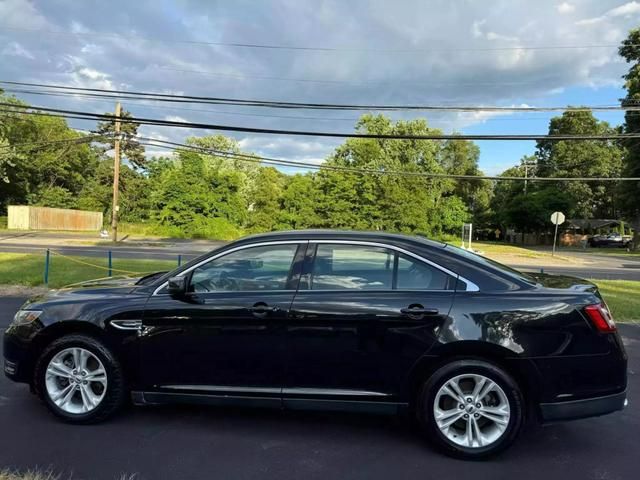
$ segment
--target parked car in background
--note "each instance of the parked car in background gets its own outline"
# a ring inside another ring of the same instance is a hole
[[[539,274],[532,277],[454,246],[409,236],[369,232],[297,231],[257,235],[228,244],[169,273],[160,273],[132,281],[57,291],[30,300],[22,306],[4,335],[5,374],[15,381],[28,383],[55,415],[69,423],[84,424],[106,420],[129,398],[138,405],[180,402],[203,404],[261,406],[288,409],[319,409],[382,413],[409,412],[428,438],[449,455],[466,458],[482,458],[507,448],[515,439],[528,418],[551,422],[608,414],[626,406],[627,357],[608,308],[594,284],[577,278]]]
[[[632,238],[631,236],[624,236],[619,233],[609,233],[611,234],[595,235],[588,239],[588,245],[591,247],[606,247],[629,248]]]

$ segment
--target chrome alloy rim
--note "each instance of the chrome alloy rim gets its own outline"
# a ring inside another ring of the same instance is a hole
[[[439,429],[446,438],[457,445],[470,448],[479,448],[489,446],[498,440],[504,433],[509,423],[510,415],[510,408],[508,400],[502,388],[492,380],[482,375],[474,374],[463,374],[450,379],[437,391],[434,403],[434,418]]]
[[[81,414],[90,412],[97,408],[105,396],[107,385],[107,376],[105,368],[97,356],[85,349],[77,347],[65,349],[57,353],[50,361],[46,370],[45,384],[48,396],[59,408],[65,412],[73,414]]]

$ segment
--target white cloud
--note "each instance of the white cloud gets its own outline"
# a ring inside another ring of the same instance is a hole
[[[91,43],[87,43],[82,47],[80,51],[85,54],[92,55],[100,55],[104,53],[104,49],[102,46],[95,44]]]
[[[164,117],[164,120],[172,122],[188,122],[188,120],[180,116],[174,115],[168,115]]]
[[[486,22],[486,18],[482,20],[477,20],[473,22],[471,31],[474,38],[481,38],[483,35],[481,28]]]
[[[611,9],[607,11],[601,16],[589,18],[577,21],[575,25],[584,26],[596,25],[615,18],[620,17],[632,18],[633,14],[640,14],[640,3],[636,1],[632,1]]]
[[[576,7],[572,4],[567,2],[564,2],[557,5],[556,8],[557,11],[562,14],[566,14],[574,12]]]
[[[631,14],[640,13],[640,2],[632,1],[615,8],[611,10],[606,14],[613,17],[631,15]]]
[[[16,42],[10,42],[4,47],[0,53],[2,55],[20,57],[26,58],[31,60],[35,59],[34,55],[20,44]]]

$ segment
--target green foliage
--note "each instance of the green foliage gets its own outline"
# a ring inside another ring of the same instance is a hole
[[[489,209],[490,183],[476,180],[457,181],[425,178],[424,173],[479,175],[478,162],[479,150],[473,143],[460,140],[447,142],[362,139],[349,139],[335,149],[320,171],[288,176],[273,168],[260,165],[260,160],[242,151],[236,140],[219,135],[188,138],[186,143],[197,150],[185,149],[170,158],[146,159],[135,137],[139,125],[122,123],[124,159],[120,171],[120,217],[123,234],[139,231],[149,235],[178,237],[232,239],[246,232],[261,232],[282,229],[327,228],[381,230],[443,236],[459,230],[460,224],[472,218],[478,222]],[[19,143],[81,138],[81,134],[69,128],[64,120],[48,116],[27,116],[10,113],[0,116],[0,142],[8,148],[0,148],[0,177],[9,181],[0,191],[0,212],[10,203],[28,203],[36,205],[101,211],[107,220],[111,218],[113,160],[106,152],[113,146],[110,141],[87,144],[57,144],[24,151],[14,146]],[[356,125],[357,132],[371,134],[427,135],[441,132],[429,128],[425,120],[393,121],[381,115],[364,115]],[[99,123],[96,131],[106,134],[114,133],[114,121]],[[336,166],[371,170],[366,174],[337,170]],[[229,157],[229,152],[249,155],[249,161]],[[395,175],[402,170],[410,175]]]
[[[132,122],[120,122],[121,150],[122,160],[126,160],[134,167],[142,168],[146,165],[145,151],[144,146],[140,144],[136,138],[140,124]],[[104,114],[113,117],[113,120],[98,123],[96,133],[100,134],[109,135],[110,139],[105,139],[104,144],[103,151],[110,150],[114,148],[115,141],[113,139],[115,132],[115,114],[108,112]],[[121,118],[132,118],[131,113],[127,111],[121,111]]]
[[[543,177],[615,177],[620,175],[622,151],[617,143],[610,141],[552,141],[546,140],[538,142],[536,154],[537,162],[537,175]],[[616,218],[616,213],[613,200],[615,185],[611,182],[560,182],[552,186],[544,188],[553,188],[558,195],[565,196],[571,200],[565,212],[569,218]],[[550,120],[549,135],[557,135],[566,134],[605,135],[617,133],[607,122],[597,120],[590,111],[570,111]]]
[[[66,188],[59,186],[52,186],[50,187],[43,187],[33,194],[28,196],[28,203],[32,205],[43,206],[55,208],[77,208],[77,200],[75,195]]]
[[[284,176],[273,167],[264,167],[260,169],[256,178],[256,183],[253,194],[253,201],[249,207],[250,212],[247,225],[249,230],[257,232],[270,231],[274,230],[278,222],[278,216],[280,208],[280,201],[283,191]]]
[[[627,94],[622,103],[636,105],[640,99],[640,27],[631,31],[619,49],[619,53],[631,66],[628,73],[624,77]],[[634,243],[636,250],[640,250],[640,182],[625,182],[618,188],[618,205],[624,214],[632,223],[635,232]],[[622,174],[626,177],[640,177],[640,143],[636,140],[631,140],[625,143],[626,151],[623,162]],[[625,116],[624,133],[640,134],[640,115],[633,111],[627,111]]]
[[[83,135],[69,128],[63,119],[49,116],[21,115],[12,112],[0,114],[0,143],[12,146],[9,150],[0,148],[3,152],[0,158],[0,168],[3,172],[0,193],[0,212],[5,212],[9,203],[23,204],[30,201],[39,203],[42,198],[51,198],[58,202],[62,199],[60,192],[64,190],[70,192],[72,196],[76,197],[91,176],[98,162],[99,153],[88,144],[62,143],[33,147],[18,147],[19,144],[37,143],[51,141],[80,139]],[[19,104],[15,99],[0,96],[0,101]]]

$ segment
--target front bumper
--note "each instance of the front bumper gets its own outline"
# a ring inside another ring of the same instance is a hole
[[[540,404],[541,415],[543,423],[547,423],[559,421],[579,419],[603,415],[624,409],[627,404],[626,390],[622,392],[610,395],[578,400],[554,403],[544,403]]]

